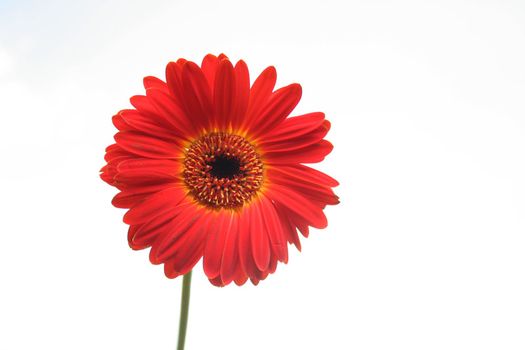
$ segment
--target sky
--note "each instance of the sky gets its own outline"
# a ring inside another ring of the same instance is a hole
[[[246,60],[252,79],[268,65],[276,66],[279,87],[296,81],[302,85],[304,95],[294,114],[323,110],[333,126],[327,137],[335,147],[324,163],[315,166],[339,180],[340,205],[326,209],[329,225],[325,230],[313,230],[299,254],[291,247],[290,262],[257,286],[215,288],[208,283],[199,263],[195,269],[186,349],[286,349],[524,349],[525,281],[525,161],[525,4],[519,1],[255,1],[0,1],[0,154],[2,159],[0,177],[0,277],[0,348],[12,350],[38,348],[71,349],[174,349],[177,335],[181,279],[168,280],[160,267],[149,264],[147,251],[135,252],[128,248],[123,213],[109,204],[116,191],[98,178],[106,146],[113,142],[112,114],[129,106],[129,96],[143,93],[142,78],[150,74],[163,78],[166,63],[182,57],[199,62],[206,53],[225,53],[233,60]]]

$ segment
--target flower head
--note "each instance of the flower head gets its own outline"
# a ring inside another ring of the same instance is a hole
[[[145,96],[133,96],[130,101],[134,108],[122,110],[112,118],[117,131],[114,143],[106,148],[106,164],[101,171],[101,179],[121,190],[112,201],[116,207],[128,209],[123,221],[129,225],[128,240],[132,249],[150,248],[150,262],[163,265],[166,276],[172,278],[185,274],[202,258],[205,273],[213,285],[222,286],[234,282],[240,286],[249,279],[255,284],[275,271],[278,261],[286,263],[288,259],[287,243],[301,247],[298,232],[307,238],[310,227],[323,228],[328,224],[322,209],[339,201],[331,188],[338,185],[336,180],[303,164],[320,162],[334,147],[324,138],[331,126],[322,112],[288,117],[301,98],[301,85],[292,84],[274,91],[276,72],[272,66],[265,69],[251,85],[247,66],[242,60],[233,65],[225,55],[207,55],[200,66],[183,58],[166,66],[166,82],[154,77],[144,77]]]

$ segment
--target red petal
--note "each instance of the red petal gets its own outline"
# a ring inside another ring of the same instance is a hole
[[[133,128],[123,119],[121,115],[117,114],[112,117],[112,122],[115,127],[120,131],[129,130],[133,130]]]
[[[236,63],[234,70],[235,71],[236,93],[236,102],[234,110],[231,117],[232,121],[232,126],[235,131],[239,129],[245,117],[248,105],[249,98],[250,92],[250,81],[248,67],[244,61],[241,60]]]
[[[174,256],[180,257],[184,255],[184,249],[180,248],[185,246],[187,251],[188,247],[187,241],[198,243],[206,237],[202,234],[206,231],[202,228],[206,223],[206,221],[202,219],[202,212],[193,202],[189,202],[182,205],[177,220],[178,224],[163,236],[161,240],[157,241],[150,253],[150,260],[161,262],[170,259]],[[195,239],[197,237],[200,239]]]
[[[287,262],[288,255],[286,242],[284,237],[283,228],[279,217],[272,202],[266,197],[262,197],[260,203],[260,211],[262,215],[263,220],[265,224],[271,247],[272,252],[276,255],[279,261]]]
[[[158,237],[164,234],[169,230],[171,226],[176,225],[174,220],[177,215],[178,211],[176,208],[172,208],[150,218],[146,223],[138,225],[131,225],[139,227],[132,233],[128,233],[128,244],[134,249],[141,249],[152,245]]]
[[[141,132],[154,136],[157,138],[169,139],[171,140],[178,137],[175,129],[168,123],[164,120],[160,118],[154,118],[146,116],[136,110],[124,110],[119,113],[122,118],[130,127]]]
[[[287,152],[268,152],[264,154],[264,157],[269,164],[316,163],[321,161],[333,150],[333,146],[328,140],[322,140],[314,144]]]
[[[218,287],[223,287],[224,285],[222,281],[221,276],[218,276],[214,278],[209,278],[210,283],[215,286]]]
[[[209,231],[204,251],[203,263],[204,271],[207,277],[211,279],[219,276],[223,252],[226,238],[230,231],[233,214],[226,212],[219,212],[209,226],[210,231]]]
[[[289,189],[288,187],[275,184],[271,184],[271,189],[265,193],[275,201],[283,205],[288,209],[306,221],[311,226],[318,228],[325,228],[327,225],[327,221],[322,209],[317,206],[307,199],[299,194],[295,191]]]
[[[272,254],[270,261],[269,268],[268,266],[267,272],[270,273],[274,273],[276,270],[278,261],[275,255]]]
[[[192,62],[188,62],[184,65],[182,73],[183,91],[186,111],[191,123],[197,126],[197,130],[206,129],[210,126],[211,117],[212,115],[211,92],[206,79],[200,68]]]
[[[284,206],[278,203],[275,203],[276,206],[279,212],[284,214],[284,217],[286,217],[291,225],[299,230],[303,236],[307,238],[309,235],[309,230],[308,221],[298,215]]]
[[[255,201],[251,205],[250,209],[251,225],[251,241],[253,257],[256,265],[260,271],[264,271],[268,268],[270,261],[270,253],[269,240],[263,220],[259,205]]]
[[[178,257],[173,258],[165,263],[165,269],[164,267],[165,275],[169,278],[175,278],[179,276],[184,275],[191,271],[197,263],[202,257],[203,243],[193,246],[189,246],[187,252],[187,257],[183,259]]]
[[[123,157],[128,157],[133,155],[123,149],[117,144],[112,144],[106,148],[106,153],[104,157],[105,161],[109,162],[116,158]]]
[[[215,55],[209,54],[204,57],[202,62],[201,64],[201,68],[204,75],[205,76],[209,86],[212,88],[215,86],[215,78],[217,70],[219,64],[219,60]]]
[[[145,89],[154,88],[162,90],[166,92],[166,93],[169,91],[166,83],[156,77],[152,76],[146,76],[143,80],[143,84]]]
[[[323,185],[333,187],[340,185],[336,180],[329,176],[317,170],[307,166],[300,164],[289,164],[287,165],[281,165],[271,168],[275,171],[282,173],[286,176],[289,177],[295,181],[298,181]]]
[[[136,132],[118,132],[114,137],[117,143],[124,149],[139,156],[157,159],[173,159],[180,158],[183,152],[179,146],[175,142],[171,143],[164,141]]]
[[[194,127],[188,117],[172,97],[158,89],[148,89],[146,92],[147,96],[155,106],[157,108],[159,115],[169,122],[172,127],[179,135],[184,136],[188,139],[195,134]]]
[[[144,249],[150,246],[151,242],[147,242],[146,244],[140,245],[139,245],[134,242],[133,243],[133,238],[138,230],[144,225],[138,224],[140,225],[130,225],[128,231],[128,242],[130,247],[134,250],[139,250]]]
[[[119,151],[111,151],[106,154],[105,158],[109,160],[107,164],[101,170],[102,174],[101,175],[102,178],[111,185],[116,187],[120,189],[122,185],[115,182],[115,177],[117,173],[117,167],[120,162],[130,159],[134,158],[134,156],[124,151],[122,153]]]
[[[106,171],[107,167],[105,166],[101,169],[101,173],[100,175],[101,179],[110,185],[113,185],[113,176],[109,173]]]
[[[115,176],[115,180],[122,183],[138,185],[165,182],[173,182],[179,179],[181,172],[181,166],[180,162],[170,160],[139,158],[137,159],[131,159],[120,162],[117,167],[117,175]]]
[[[159,172],[167,175],[172,177],[176,176],[180,174],[182,168],[182,164],[180,162],[171,160],[161,159],[137,158],[133,158],[135,159],[130,159],[120,162],[117,169],[120,173],[125,173],[129,171],[143,170],[146,173],[155,172]]]
[[[175,242],[170,248],[174,253],[169,260],[165,262],[164,270],[167,277],[172,278],[188,273],[200,259],[202,256],[207,232],[208,222],[209,221],[206,215],[198,216],[191,226],[184,232],[183,237]]]
[[[136,224],[143,223],[151,219],[160,213],[162,213],[177,206],[185,196],[185,192],[181,186],[173,186],[152,195],[141,203],[131,208],[124,216],[124,222],[128,224]]]
[[[324,125],[313,131],[309,132],[308,134],[302,135],[284,140],[281,140],[273,142],[266,142],[263,146],[261,143],[260,147],[266,152],[285,152],[287,153],[291,151],[309,146],[318,142],[324,138],[328,132],[329,128]],[[327,121],[324,122],[328,123]]]
[[[244,271],[241,264],[239,263],[236,270],[234,280],[235,284],[239,286],[245,284],[248,279],[248,277]]]
[[[110,145],[105,148],[105,152],[110,152],[120,150],[122,149],[116,144],[112,144]]]
[[[292,224],[288,218],[283,210],[280,210],[280,207],[276,206],[276,209],[281,221],[283,228],[283,232],[286,237],[287,241],[295,245],[298,250],[301,251],[301,245],[300,241],[295,225]]]
[[[231,123],[231,119],[235,104],[235,97],[236,93],[235,88],[236,85],[233,67],[229,60],[224,60],[219,63],[215,80],[214,96],[215,116],[216,120],[213,124],[223,130],[227,129]]]
[[[325,120],[325,113],[317,112],[286,118],[281,124],[266,135],[264,137],[260,142],[260,144],[264,144],[274,142],[285,140],[307,134],[321,126]]]
[[[184,97],[183,92],[184,90],[182,82],[182,66],[180,63],[170,62],[166,67],[166,77],[167,85],[169,89],[171,95],[179,106],[183,106]]]
[[[291,84],[276,91],[272,95],[269,100],[255,120],[249,127],[255,138],[268,132],[284,121],[287,116],[291,113],[300,100],[302,92],[300,84]]]
[[[251,208],[243,208],[242,212],[239,215],[239,238],[238,242],[239,256],[239,260],[243,270],[249,278],[255,278],[259,275],[259,271],[254,261],[251,246],[251,227],[250,216]]]
[[[276,71],[274,67],[270,66],[265,69],[257,78],[251,87],[248,107],[245,120],[242,126],[249,126],[253,122],[260,112],[270,97],[276,82]]]
[[[238,240],[239,230],[237,215],[233,214],[231,224],[225,239],[224,250],[223,250],[221,263],[220,272],[221,279],[224,285],[231,283],[234,278],[239,262]]]
[[[161,184],[149,185],[145,186],[133,187],[123,189],[121,192],[114,196],[112,203],[115,207],[120,208],[130,208],[142,201],[147,197],[152,194],[156,192],[160,191],[172,185],[170,184],[163,183]]]
[[[339,202],[338,198],[333,192],[331,188],[323,185],[302,181],[289,176],[285,172],[281,172],[278,167],[274,167],[267,170],[267,175],[271,182],[286,186],[306,197],[322,203],[324,205],[328,204],[332,205],[340,203]]]
[[[158,112],[157,108],[153,105],[151,101],[148,97],[140,95],[135,95],[137,96],[132,96],[130,99],[131,104],[136,108],[136,110],[143,114],[143,115],[153,119],[158,119],[159,112]]]

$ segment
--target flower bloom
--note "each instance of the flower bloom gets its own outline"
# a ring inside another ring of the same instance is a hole
[[[101,179],[121,190],[112,201],[115,207],[128,209],[123,221],[129,225],[128,239],[131,249],[151,248],[149,256],[153,264],[164,264],[165,275],[171,279],[189,272],[202,257],[205,274],[214,285],[223,286],[233,282],[241,286],[249,279],[255,284],[275,271],[278,261],[286,263],[288,259],[288,242],[301,249],[298,231],[307,238],[310,227],[323,228],[328,224],[322,209],[339,201],[331,188],[338,185],[336,180],[303,164],[320,162],[332,151],[333,145],[324,139],[331,126],[322,112],[317,112],[288,117],[301,98],[301,85],[292,84],[274,91],[276,72],[273,67],[266,68],[251,85],[247,65],[241,59],[234,66],[226,56],[207,55],[200,66],[183,58],[166,66],[166,82],[154,77],[144,77],[145,96],[133,96],[130,101],[134,109],[123,109],[113,117],[113,123],[118,130],[115,136],[115,143],[107,147],[105,157],[107,164],[101,169]]]

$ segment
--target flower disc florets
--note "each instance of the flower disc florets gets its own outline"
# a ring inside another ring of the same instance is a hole
[[[263,164],[254,147],[244,138],[238,135],[219,132],[205,135],[193,142],[186,153],[183,176],[186,185],[190,192],[197,201],[206,206],[217,209],[224,208],[236,209],[241,207],[252,199],[255,194],[260,190],[263,182]]]

